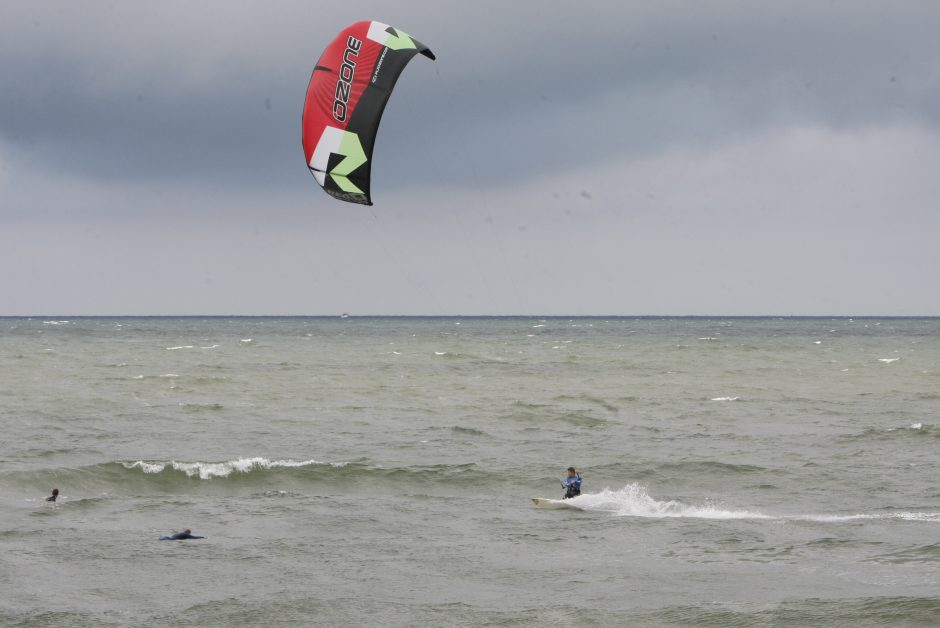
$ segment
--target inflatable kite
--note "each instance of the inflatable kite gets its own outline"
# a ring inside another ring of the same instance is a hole
[[[307,91],[302,120],[302,137],[305,156],[310,171],[325,191],[337,199],[372,206],[370,191],[371,162],[375,138],[383,111],[400,74],[412,57],[419,53],[433,60],[435,56],[428,48],[401,31],[376,21],[361,21],[347,27],[328,45],[313,70]]]

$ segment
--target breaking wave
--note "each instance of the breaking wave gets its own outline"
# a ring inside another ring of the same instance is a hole
[[[168,469],[181,472],[188,476],[206,480],[218,477],[227,477],[233,473],[247,473],[257,470],[266,470],[282,468],[298,468],[314,465],[329,464],[334,467],[345,466],[345,463],[324,463],[314,460],[299,461],[289,460],[277,460],[273,461],[260,457],[253,457],[224,462],[149,462],[145,461],[125,462],[119,463],[127,469],[139,469],[145,473],[161,473]]]
[[[11,487],[18,491],[26,488],[44,493],[53,485],[72,495],[161,493],[196,490],[229,490],[268,488],[307,490],[314,485],[340,491],[361,488],[391,490],[408,494],[419,491],[479,489],[491,485],[499,475],[472,464],[439,464],[384,467],[360,461],[327,462],[318,460],[272,459],[261,457],[243,457],[224,461],[136,460],[113,461],[74,468],[46,468],[29,471],[0,472],[0,485]]]

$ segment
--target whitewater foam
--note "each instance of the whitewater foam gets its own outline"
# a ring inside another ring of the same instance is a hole
[[[586,493],[566,501],[567,506],[586,511],[609,513],[617,516],[651,518],[689,518],[723,520],[756,520],[831,523],[857,522],[871,520],[897,520],[940,523],[940,512],[898,512],[882,514],[826,514],[772,515],[750,510],[731,510],[714,504],[692,505],[675,500],[660,501],[649,495],[647,487],[633,483],[618,490],[604,489],[597,493]]]
[[[807,515],[794,515],[782,518],[793,521],[801,521],[825,523],[836,523],[877,519],[883,518],[877,515],[869,514],[837,515],[819,514],[809,514]]]
[[[885,518],[906,520],[911,521],[921,521],[936,522],[940,523],[940,512],[898,512],[890,515],[886,515]]]
[[[825,514],[807,515],[799,515],[784,517],[780,517],[783,519],[797,521],[805,521],[827,523],[835,523],[859,521],[874,520],[898,520],[940,523],[940,512],[894,512],[896,513],[878,514],[866,514],[862,513],[847,515],[829,515]]]
[[[148,461],[122,462],[123,466],[128,469],[139,469],[145,473],[153,474],[162,472],[167,469],[183,472],[190,477],[198,477],[204,480],[211,479],[215,477],[226,477],[235,472],[246,473],[256,470],[264,470],[278,468],[293,468],[324,464],[315,460],[298,461],[292,460],[278,460],[272,461],[262,457],[253,457],[221,462],[208,462]],[[331,463],[331,466],[343,466],[344,463]]]
[[[714,519],[772,519],[775,518],[758,512],[739,510],[729,510],[710,505],[693,506],[675,500],[659,501],[650,496],[645,486],[634,483],[617,490],[604,489],[598,493],[586,493],[571,499],[569,503],[572,507],[590,511],[607,512],[620,516],[626,516],[652,518],[691,518]]]

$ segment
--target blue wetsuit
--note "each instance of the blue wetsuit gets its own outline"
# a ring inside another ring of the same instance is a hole
[[[184,532],[179,532],[172,535],[163,536],[158,540],[174,540],[197,539],[202,539],[206,537],[192,535],[189,531],[182,531]]]
[[[564,482],[565,494],[562,499],[566,499],[578,496],[581,492],[581,488],[582,480],[580,475],[576,475],[571,477],[567,477]]]

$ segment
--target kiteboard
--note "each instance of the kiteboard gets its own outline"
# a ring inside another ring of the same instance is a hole
[[[555,509],[574,508],[576,507],[567,500],[560,499],[538,498],[531,498],[534,505],[539,508],[546,509]]]

